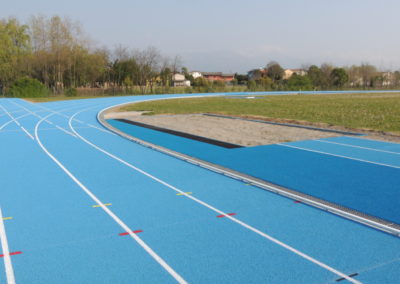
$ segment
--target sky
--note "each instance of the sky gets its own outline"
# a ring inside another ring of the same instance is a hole
[[[251,69],[263,67],[270,61],[277,61],[285,68],[297,68],[313,64],[329,63],[339,66],[367,63],[373,64],[382,70],[400,70],[400,0],[249,0],[245,1],[229,0],[111,0],[33,0],[0,0],[0,18],[16,17],[22,22],[26,22],[30,16],[40,14],[48,16],[58,15],[68,17],[81,23],[85,31],[98,47],[107,47],[112,49],[119,45],[140,49],[152,46],[157,48],[164,54],[170,56],[179,55],[189,70],[235,72],[244,73]]]

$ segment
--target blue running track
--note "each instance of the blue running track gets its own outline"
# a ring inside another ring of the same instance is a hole
[[[181,96],[177,95],[122,97],[34,104],[18,99],[0,99],[0,206],[2,217],[0,221],[1,254],[0,283],[59,283],[281,283],[394,283],[400,279],[400,239],[396,237],[265,191],[131,142],[104,129],[96,120],[97,113],[107,107],[127,102]],[[256,176],[268,174],[269,180],[300,190],[315,190],[314,195],[322,194],[322,189],[316,189],[315,184],[332,191],[332,182],[337,192],[330,195],[332,199],[341,198],[350,206],[365,208],[369,213],[395,221],[399,221],[398,201],[399,155],[400,145],[346,137],[331,139],[227,150],[200,143],[179,145],[181,152],[205,152],[209,159],[218,158],[218,164],[234,167],[243,172],[250,171]],[[360,201],[341,187],[360,189],[371,181],[378,191],[386,190],[380,195],[368,188]],[[139,132],[138,137],[176,148],[175,137],[154,138],[153,134]],[[260,151],[269,152],[269,159],[246,162]],[[317,173],[313,176],[306,171],[310,167]],[[243,157],[242,164],[234,157]],[[394,190],[388,190],[394,182]]]

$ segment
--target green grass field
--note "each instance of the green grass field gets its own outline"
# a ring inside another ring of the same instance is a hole
[[[331,125],[360,129],[370,129],[379,131],[392,132],[400,135],[400,93],[394,94],[346,94],[324,95],[299,95],[267,96],[257,99],[246,99],[224,98],[220,97],[212,98],[181,99],[167,100],[134,104],[121,108],[120,111],[151,111],[151,114],[173,114],[206,113],[262,117],[276,119],[285,119],[301,121],[305,121],[313,123],[325,123]]]

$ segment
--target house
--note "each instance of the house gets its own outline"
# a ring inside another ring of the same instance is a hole
[[[230,82],[234,80],[234,74],[224,74],[221,72],[202,72],[202,76],[206,79],[210,81],[219,81]]]
[[[307,75],[307,71],[303,69],[286,69],[284,70],[283,79],[286,80],[288,79],[295,74],[300,76],[304,76]]]
[[[172,76],[173,86],[176,87],[181,86],[186,87],[190,87],[191,85],[191,84],[189,80],[186,80],[185,76],[182,74],[177,73]]]
[[[190,75],[195,79],[201,77],[202,77],[202,73],[198,71],[193,71],[188,74]]]
[[[258,80],[267,76],[267,70],[263,68],[258,68],[260,69],[254,69],[249,71],[248,74],[248,79],[251,80]]]
[[[380,72],[379,75],[381,79],[382,88],[383,87],[388,87],[394,85],[395,85],[395,76],[394,72],[386,71],[388,72]]]

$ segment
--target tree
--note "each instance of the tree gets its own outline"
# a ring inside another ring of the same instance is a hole
[[[311,81],[314,88],[321,88],[322,84],[322,73],[321,69],[317,66],[315,65],[311,65],[313,66],[310,66],[307,73],[309,78]]]
[[[22,77],[14,82],[11,86],[7,92],[7,96],[14,97],[44,97],[48,96],[49,93],[45,86],[40,82],[38,80],[27,77]]]
[[[376,67],[367,63],[363,63],[359,68],[359,74],[362,80],[363,85],[366,89],[366,87],[371,87],[373,84],[373,78],[377,75],[377,71]]]
[[[321,72],[320,83],[321,88],[324,89],[328,89],[332,86],[331,81],[331,73],[334,68],[331,64],[327,63],[323,63],[320,68]]]
[[[15,19],[13,18],[8,20],[0,20],[0,93],[14,81],[26,73],[28,68],[24,63],[24,59],[30,54],[30,39],[27,32],[28,28],[26,25],[22,25]]]
[[[267,76],[273,80],[273,82],[275,82],[283,79],[284,70],[277,62],[273,61],[272,61],[268,63],[266,67],[267,72]]]
[[[248,75],[244,75],[236,73],[235,74],[235,79],[236,79],[238,84],[241,85],[246,85],[248,80],[249,80],[248,77]]]
[[[287,86],[289,90],[310,90],[314,87],[313,86],[311,79],[307,76],[302,76],[295,74],[294,74],[288,79],[287,84]]]
[[[344,68],[334,68],[331,73],[330,76],[331,81],[333,86],[337,87],[335,88],[340,88],[344,86],[348,81],[349,77]]]
[[[77,66],[84,60],[88,58],[88,54],[91,53],[88,46],[88,41],[84,35],[81,26],[79,22],[74,22],[67,18],[63,18],[56,16],[49,18],[42,16],[37,16],[30,19],[30,34],[32,39],[33,55],[32,61],[33,71],[33,76],[44,82],[46,86],[50,87],[56,92],[60,93],[66,87],[75,87],[78,81]],[[80,74],[79,77],[85,77]]]
[[[160,53],[157,49],[153,47],[148,48],[143,50],[135,50],[133,57],[137,64],[137,81],[142,93],[146,93],[147,87],[150,87],[150,91],[152,93],[155,80],[159,72],[159,65],[161,57]]]

